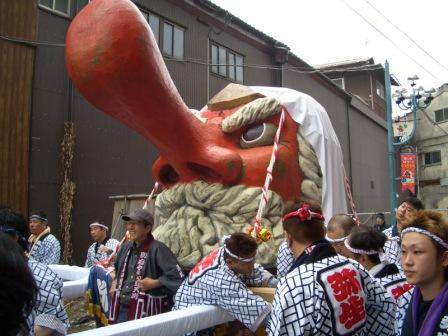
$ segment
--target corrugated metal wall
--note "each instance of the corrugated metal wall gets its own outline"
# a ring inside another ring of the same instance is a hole
[[[32,96],[33,61],[35,52],[34,47],[17,42],[16,40],[34,40],[36,35],[36,26],[37,6],[36,1],[24,0],[0,0],[0,143],[0,203],[7,204],[16,209],[26,213],[28,204],[28,175],[30,120]],[[7,37],[12,37],[14,41],[8,40]]]

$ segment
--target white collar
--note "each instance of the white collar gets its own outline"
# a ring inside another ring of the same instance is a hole
[[[382,261],[382,262],[374,266],[368,271],[371,276],[374,277],[388,264],[386,261]]]

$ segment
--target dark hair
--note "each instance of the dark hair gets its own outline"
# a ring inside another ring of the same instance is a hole
[[[380,213],[378,213],[374,216],[377,218],[381,218],[381,219],[385,220],[385,216],[384,213],[378,212]]]
[[[255,253],[258,247],[256,240],[249,235],[245,233],[241,232],[237,232],[230,235],[230,237],[226,240],[225,244],[228,250],[232,253],[238,256],[243,258],[247,258],[252,257]],[[226,253],[225,253],[224,257],[234,259]]]
[[[29,329],[27,322],[27,318],[31,313],[36,301],[38,289],[31,271],[27,263],[24,253],[14,241],[6,234],[0,232],[0,294],[0,314],[2,322],[2,334],[14,336],[21,332],[28,335]]]
[[[28,225],[23,215],[8,208],[4,208],[0,210],[0,230],[12,236],[18,235],[18,244],[25,250],[28,250],[28,245],[27,238],[29,237],[30,233]]]
[[[319,240],[324,239],[325,235],[325,226],[323,220],[313,218],[309,220],[301,221],[299,217],[292,217],[283,221],[283,229],[289,233],[295,241],[302,243],[313,242]],[[285,208],[283,215],[290,213],[299,209],[305,204],[309,204],[311,212],[322,213],[321,207],[315,202],[311,201],[307,201],[300,204],[296,204],[292,206]]]
[[[331,232],[335,231],[337,227],[341,227],[344,232],[344,235],[347,236],[349,235],[353,228],[355,228],[357,225],[355,221],[350,215],[340,213],[342,214],[337,214],[332,217],[329,222],[327,226],[327,231]]]
[[[355,249],[367,250],[375,250],[379,251],[383,250],[385,244],[387,240],[387,236],[382,232],[377,230],[370,226],[364,224],[360,224],[360,225],[353,228],[349,236],[349,240],[348,242],[351,247]],[[374,254],[372,255],[367,255],[370,261],[375,265],[379,264],[381,261],[378,254]]]
[[[423,210],[424,208],[423,203],[417,198],[412,196],[403,200],[400,204],[406,203],[412,206],[414,209],[419,210]]]
[[[38,216],[45,219],[45,221],[48,221],[48,217],[46,213],[42,210],[36,210],[31,212],[30,217],[34,215]]]

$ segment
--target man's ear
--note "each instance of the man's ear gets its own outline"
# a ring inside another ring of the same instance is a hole
[[[225,258],[225,262],[229,268],[233,267],[233,260],[229,258]]]
[[[448,251],[444,251],[446,252],[443,252],[442,257],[442,263],[443,267],[448,267]]]
[[[289,248],[291,248],[293,243],[293,239],[291,234],[289,234],[286,230],[285,232],[286,236],[286,240]]]

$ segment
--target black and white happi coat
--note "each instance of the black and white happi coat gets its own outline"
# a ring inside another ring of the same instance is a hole
[[[396,264],[388,263],[384,261],[370,269],[369,272],[373,278],[378,279],[381,284],[386,290],[391,297],[397,302],[402,295],[414,287],[408,283],[407,283],[406,279],[400,272]]]
[[[107,259],[109,256],[107,253],[99,251],[99,246],[104,245],[108,248],[114,251],[115,251],[116,247],[119,243],[117,239],[111,238],[106,238],[103,242],[99,244],[96,242],[91,245],[88,250],[85,265],[85,267],[90,267],[94,266],[97,262]]]
[[[276,259],[277,271],[277,278],[279,279],[287,275],[294,261],[294,256],[286,241],[283,241],[278,250],[277,261]]]
[[[38,288],[38,294],[36,303],[31,314],[28,318],[28,324],[32,332],[36,320],[45,321],[44,325],[50,327],[58,332],[58,334],[65,334],[70,325],[63,303],[63,282],[48,266],[31,259],[29,259],[28,264],[32,272]]]
[[[48,265],[53,264],[59,264],[60,260],[60,243],[56,237],[52,234],[48,234],[40,239],[32,246],[29,254],[29,258],[41,263]]]
[[[382,258],[383,261],[387,261],[396,265],[401,273],[403,273],[401,264],[400,260],[401,254],[400,242],[398,238],[399,237],[393,237],[392,227],[383,230],[383,232],[388,238],[384,246],[384,254]]]
[[[270,320],[266,329],[269,336],[286,335],[393,335],[393,320],[395,312],[395,305],[393,300],[379,283],[375,280],[357,263],[336,254],[334,249],[328,241],[323,240],[306,249],[303,254],[296,259],[293,265],[293,270],[285,277],[279,280],[275,296]]]
[[[189,275],[183,282],[176,295],[173,310],[177,310],[197,305],[214,305],[219,306],[227,311],[231,314],[248,328],[254,332],[267,316],[271,310],[271,306],[260,297],[254,294],[246,285],[259,286],[264,286],[271,280],[272,275],[264,270],[260,265],[256,265],[253,275],[249,277],[240,276],[234,273],[227,265],[224,259],[224,248],[218,248],[205,257],[190,271]]]

